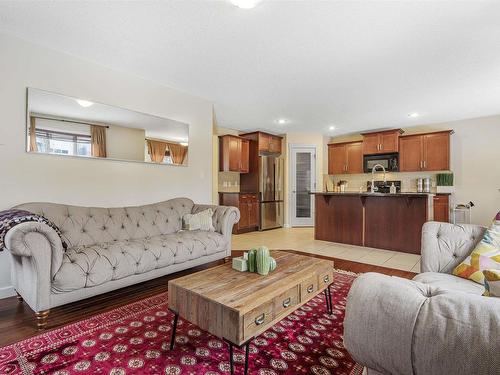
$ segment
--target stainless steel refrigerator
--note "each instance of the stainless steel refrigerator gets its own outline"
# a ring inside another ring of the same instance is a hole
[[[276,156],[260,156],[259,180],[260,214],[261,218],[260,223],[260,230],[276,228],[283,226],[284,210],[284,169],[283,167],[284,163],[283,158]]]

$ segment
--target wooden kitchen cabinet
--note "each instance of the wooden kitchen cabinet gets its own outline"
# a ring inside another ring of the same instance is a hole
[[[252,140],[257,141],[259,154],[281,154],[282,150],[282,137],[271,134],[258,131],[256,132],[241,134],[241,137]]]
[[[344,174],[363,173],[363,153],[362,155],[363,146],[362,142],[349,142],[345,143],[328,144],[328,174]]]
[[[393,130],[371,133],[366,133],[362,134],[363,138],[362,149],[362,154],[365,155],[381,154],[392,153],[397,153],[399,150],[399,138],[402,133],[402,129],[393,129]]]
[[[433,214],[434,216],[433,221],[444,222],[449,222],[449,196],[445,194],[438,194],[433,197]]]
[[[219,193],[219,204],[221,205],[237,207],[240,211],[240,220],[237,224],[233,226],[233,233],[237,234],[247,232],[254,231],[259,228],[259,202],[257,194],[251,193]]]
[[[451,131],[440,132],[403,136],[399,138],[400,150],[399,154],[400,172],[424,171],[438,171],[450,169],[450,137]]]
[[[219,136],[219,171],[226,172],[233,172],[248,173],[249,169],[249,140],[244,138],[232,135]]]

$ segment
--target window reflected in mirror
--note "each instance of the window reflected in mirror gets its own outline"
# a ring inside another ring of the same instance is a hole
[[[27,124],[27,152],[68,156],[123,160],[171,165],[187,165],[189,128],[187,124],[176,121],[121,108],[35,89],[28,87]]]

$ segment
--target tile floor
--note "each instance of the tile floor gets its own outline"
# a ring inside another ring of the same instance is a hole
[[[233,235],[232,239],[233,243],[232,246],[234,250],[244,250],[261,245],[265,245],[271,249],[292,249],[315,254],[324,255],[369,264],[407,271],[420,272],[420,255],[410,254],[386,250],[327,242],[314,239],[313,228],[282,228],[260,232],[253,232],[237,235]]]

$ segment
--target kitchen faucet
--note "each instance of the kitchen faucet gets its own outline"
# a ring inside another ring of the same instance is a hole
[[[387,181],[386,178],[386,171],[383,165],[379,164],[375,164],[372,169],[372,175],[371,188],[371,192],[374,193],[378,190],[378,188],[374,186],[374,175],[376,171],[377,167],[381,167],[383,171],[384,175],[383,180],[384,178],[384,185],[385,185]]]

